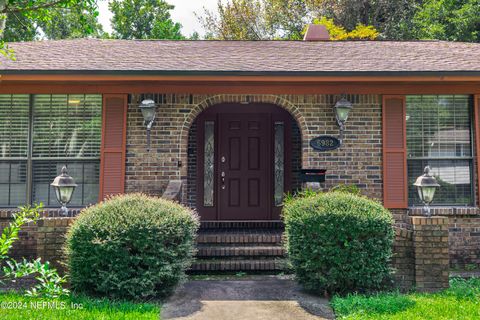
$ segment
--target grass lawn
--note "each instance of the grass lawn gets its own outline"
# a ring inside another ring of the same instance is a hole
[[[447,320],[480,319],[480,278],[467,280],[457,279],[452,279],[450,283],[451,287],[439,293],[431,294],[424,294],[414,293],[410,294],[390,293],[384,293],[370,296],[362,295],[350,295],[346,297],[337,297],[333,298],[331,303],[339,320],[340,319],[378,320],[380,319],[397,320],[418,320],[422,319],[443,320]]]
[[[15,293],[0,293],[0,319],[19,320],[29,319],[42,320],[72,319],[85,320],[97,319],[104,320],[116,319],[129,320],[158,320],[160,316],[160,309],[159,305],[147,303],[114,302],[104,299],[98,299],[82,297],[73,297],[59,300],[53,299],[36,298],[24,297],[23,295]]]

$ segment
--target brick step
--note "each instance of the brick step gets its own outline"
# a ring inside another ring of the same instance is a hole
[[[249,243],[282,244],[282,231],[275,231],[271,230],[265,231],[260,230],[250,230],[243,232],[236,230],[232,230],[225,232],[219,232],[218,230],[210,231],[200,231],[197,237],[197,244],[212,243],[230,243],[228,244],[236,243],[240,244],[245,243]]]
[[[196,256],[200,258],[211,257],[249,257],[270,256],[284,257],[285,251],[283,247],[279,246],[265,246],[261,245],[247,246],[244,245],[240,246],[236,245],[232,246],[219,246],[201,245],[197,247],[197,252]]]
[[[193,264],[190,271],[194,272],[217,271],[279,271],[286,270],[286,259],[275,258],[275,259],[269,258],[271,259],[255,259],[237,260],[225,259],[207,260],[197,259]]]
[[[253,229],[257,228],[266,229],[284,229],[284,225],[283,221],[279,220],[274,220],[262,221],[254,220],[252,221],[201,221],[200,226],[200,230],[209,229],[226,229],[230,230],[235,229]]]

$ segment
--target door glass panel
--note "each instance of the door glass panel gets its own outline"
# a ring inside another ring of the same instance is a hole
[[[214,206],[214,150],[214,121],[205,121],[204,136],[204,200],[204,206],[209,207]]]
[[[283,203],[284,189],[284,155],[285,151],[284,138],[284,133],[285,129],[284,122],[275,122],[274,127],[274,200],[275,206],[279,206]]]

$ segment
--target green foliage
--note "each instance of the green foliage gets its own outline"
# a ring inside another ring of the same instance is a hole
[[[43,206],[41,205],[21,207],[19,212],[13,214],[13,220],[8,226],[3,229],[0,241],[0,264],[3,264],[3,272],[2,277],[9,280],[17,279],[31,275],[34,275],[37,283],[34,287],[26,292],[28,296],[38,296],[52,298],[68,295],[69,291],[61,286],[66,282],[66,278],[60,276],[55,269],[51,269],[48,262],[42,264],[41,257],[31,262],[24,259],[21,263],[9,258],[8,253],[12,247],[14,242],[18,239],[18,235],[23,225],[31,222],[35,223],[39,218],[39,212]]]
[[[53,299],[45,298],[39,299],[35,297],[26,297],[14,292],[9,292],[5,293],[0,293],[0,300],[6,306],[15,304],[20,306],[16,308],[11,308],[3,307],[0,313],[2,319],[17,320],[33,319],[40,320],[90,320],[94,319],[111,320],[158,320],[160,315],[160,306],[152,303],[134,303],[122,301],[110,301],[104,298],[94,298],[82,296],[73,296]],[[31,307],[36,305],[39,304],[37,308]],[[45,303],[50,303],[50,305],[42,305]]]
[[[360,23],[352,30],[348,31],[342,26],[335,25],[333,19],[329,19],[325,17],[321,17],[320,19],[314,19],[313,23],[325,26],[329,32],[331,41],[332,40],[364,39],[375,40],[379,36],[379,32],[372,26],[366,26]],[[306,27],[304,31],[306,33]]]
[[[287,193],[284,198],[284,204],[291,202],[298,198],[304,198],[314,196],[320,193],[322,191],[314,191],[313,189],[307,188],[305,189],[303,189],[299,190],[292,194],[293,193]]]
[[[109,3],[109,8],[113,15],[111,20],[113,31],[113,37],[121,39],[184,39],[180,31],[182,25],[171,20],[170,11],[175,7],[162,0],[114,0]]]
[[[64,8],[52,10],[51,19],[47,21],[41,21],[37,24],[47,39],[60,39],[83,38],[88,36],[101,38],[104,34],[103,27],[98,21],[98,11],[89,11],[79,7],[74,7],[72,8]]]
[[[329,292],[337,292],[341,293],[357,291],[379,290],[386,282],[390,273],[389,263],[392,255],[393,231],[391,214],[377,202],[364,197],[344,192],[328,192],[296,198],[285,203],[283,210],[283,215],[285,224],[286,246],[288,254],[298,281],[307,289],[318,293]]]
[[[379,38],[395,40],[405,40],[413,38],[411,33],[412,23],[412,19],[418,6],[424,1],[422,0],[384,1],[370,0],[365,0],[361,1],[355,0],[320,0],[316,7],[316,17],[320,17],[324,16],[333,20],[336,24],[341,26],[347,30],[354,30],[358,25],[371,26],[380,32]]]
[[[413,31],[416,38],[423,39],[434,39],[454,41],[480,42],[480,0],[426,0],[416,13],[413,19],[414,26]]]
[[[349,184],[339,184],[337,185],[332,187],[329,191],[332,192],[343,192],[350,193],[356,195],[360,195],[360,190],[356,185],[352,184],[348,185]]]
[[[39,211],[42,207],[42,204],[33,207],[29,206],[21,207],[19,212],[13,214],[13,221],[9,223],[9,225],[3,229],[2,234],[0,240],[0,263],[3,260],[8,259],[8,251],[12,248],[13,244],[18,238],[18,234],[22,226],[28,223],[37,221],[39,217]]]
[[[429,319],[441,320],[454,319],[478,319],[480,316],[480,278],[475,278],[467,280],[456,278],[450,280],[450,288],[439,293],[431,294],[424,294],[414,293],[403,295],[398,292],[384,293],[369,295],[350,294],[345,297],[336,296],[332,299],[331,304],[334,309],[338,319],[365,320],[406,320]]]
[[[267,21],[267,14],[265,10],[265,1],[259,0],[232,0],[224,3],[219,0],[216,11],[210,11],[205,8],[202,14],[196,14],[199,21],[207,32],[206,39],[233,40],[255,40],[270,39],[274,38],[274,31]]]
[[[23,15],[18,13],[10,13],[7,17],[7,21],[6,26],[4,31],[3,40],[7,42],[24,41],[31,41],[35,40],[38,36],[38,29],[34,21]]]
[[[38,21],[17,13],[10,14],[7,19],[8,22],[4,32],[4,41],[8,42],[23,41],[31,41],[42,38],[49,39],[63,39],[80,38],[89,36],[98,37],[104,37],[104,32],[102,27],[98,20],[98,12],[90,12],[80,7],[72,8],[57,8],[51,10],[51,19],[48,20],[42,19]]]
[[[80,292],[117,298],[138,299],[154,296],[163,297],[171,293],[174,288],[184,277],[186,269],[190,266],[194,252],[195,238],[199,224],[198,217],[191,210],[173,202],[140,194],[128,194],[114,197],[84,210],[75,221],[67,233],[66,249],[71,282],[72,287]]]
[[[97,0],[31,0],[27,1],[5,0],[0,2],[0,54],[9,59],[14,60],[14,52],[4,43],[10,41],[25,41],[34,40],[40,33],[38,27],[48,36],[53,34],[58,35],[58,32],[62,26],[68,25],[69,34],[65,35],[65,27],[62,31],[62,35],[66,37],[71,37],[74,32],[80,33],[78,36],[85,36],[93,33],[94,26],[99,27],[96,18],[98,14],[97,9]],[[68,16],[58,14],[67,12],[71,9],[75,14]],[[76,21],[76,24],[69,25],[72,21]],[[62,19],[66,21],[58,21]],[[68,19],[70,22],[66,23]]]
[[[411,39],[411,21],[420,0],[390,1],[384,1],[368,0],[364,1],[352,0],[259,0],[230,0],[226,1],[219,1],[216,10],[212,11],[206,10],[201,14],[197,14],[198,19],[207,33],[207,37],[217,39],[230,40],[234,39],[243,40],[279,39],[301,40],[304,28],[307,24],[314,22],[315,18],[323,17],[345,30],[352,30],[348,37],[352,39],[373,39],[378,37],[390,39]],[[342,32],[344,36],[346,31]]]
[[[27,296],[37,297],[56,298],[69,295],[70,291],[62,286],[67,282],[66,278],[59,275],[55,268],[50,268],[49,262],[42,263],[40,257],[32,262],[30,262],[24,259],[22,262],[17,262],[12,260],[5,262],[8,264],[3,268],[4,276],[16,279],[30,275],[34,275],[37,282],[35,286],[29,290],[25,291]]]
[[[301,40],[305,25],[320,22],[331,27],[332,40],[357,39],[373,39],[377,38],[395,40],[433,39],[476,42],[480,41],[480,0],[406,0],[402,1],[348,0],[230,0],[219,1],[216,10],[212,11],[206,10],[201,14],[196,15],[210,38],[229,40],[234,39],[245,40],[280,39]]]

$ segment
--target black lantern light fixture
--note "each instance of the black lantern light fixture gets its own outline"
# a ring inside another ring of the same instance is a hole
[[[436,188],[440,187],[435,177],[433,177],[430,173],[431,170],[429,166],[424,167],[424,174],[418,177],[414,185],[417,189],[420,200],[424,203],[423,212],[429,217],[431,216],[430,209],[429,205],[433,200],[435,194]]]
[[[62,169],[60,175],[55,178],[51,185],[54,189],[57,200],[61,205],[61,214],[67,217],[68,213],[67,205],[71,201],[73,193],[77,185],[72,177],[67,174],[67,169],[64,165]]]
[[[145,100],[144,100],[140,103],[139,107],[142,113],[144,120],[144,125],[146,126],[147,130],[147,151],[151,150],[150,149],[150,132],[154,122],[156,114],[156,106],[154,101],[149,99]]]
[[[343,95],[342,98],[334,104],[334,109],[337,123],[340,129],[340,139],[339,137],[340,145],[341,143],[342,145],[344,136],[345,124],[348,119],[349,113],[351,110],[353,106],[351,102],[347,100]]]

